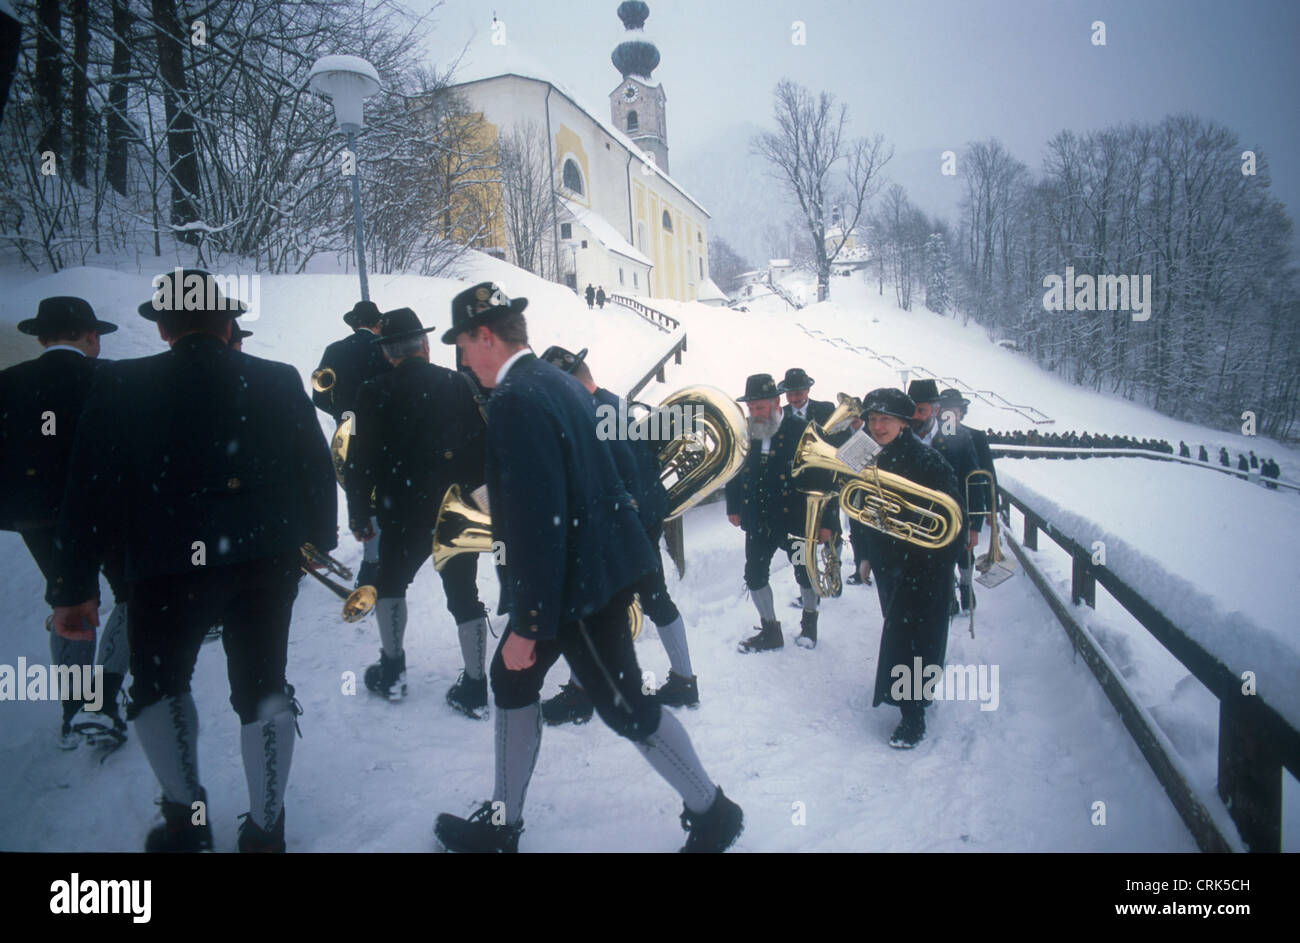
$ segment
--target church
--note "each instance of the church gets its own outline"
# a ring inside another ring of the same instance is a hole
[[[658,48],[646,38],[643,27],[650,8],[640,0],[626,0],[616,10],[629,36],[614,49],[611,59],[621,78],[609,95],[609,118],[599,117],[539,70],[513,64],[503,71],[459,83],[452,87],[481,119],[488,134],[498,138],[528,124],[545,130],[547,160],[552,170],[552,202],[556,229],[548,265],[566,285],[581,293],[588,284],[605,288],[606,293],[725,303],[725,298],[708,276],[708,211],[670,176],[665,91],[652,74],[660,59]],[[496,247],[506,246],[505,225],[499,221],[488,243]]]

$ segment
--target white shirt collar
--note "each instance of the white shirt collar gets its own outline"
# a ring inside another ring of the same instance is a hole
[[[937,420],[933,420],[929,431],[923,436],[917,436],[925,445],[931,445],[939,427]]]
[[[532,351],[526,347],[513,354],[508,360],[503,363],[496,376],[494,386],[499,387],[509,371],[518,360]]]
[[[807,419],[807,414],[808,402],[806,401],[803,407],[792,407],[792,410],[795,416],[801,419]]]
[[[51,345],[45,348],[45,352],[57,350],[63,350],[72,351],[84,357],[87,356],[84,351],[76,347],[68,345],[56,344],[58,345]]]

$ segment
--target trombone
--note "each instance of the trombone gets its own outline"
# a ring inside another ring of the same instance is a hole
[[[978,570],[980,575],[974,580],[989,588],[994,588],[1015,575],[1009,564],[1014,562],[1006,559],[1001,552],[997,508],[997,495],[991,471],[978,467],[967,475],[964,483],[967,507],[971,507],[972,481],[978,477],[985,478],[987,482],[976,487],[987,487],[990,496],[989,509],[978,512],[970,511],[971,516],[988,515],[990,523],[990,549],[977,560],[973,558],[973,548],[967,551],[968,561],[973,569]],[[970,609],[970,634],[974,639],[974,605]]]
[[[325,569],[344,580],[352,580],[353,572],[328,554],[315,548],[313,544],[307,542],[299,549],[302,557],[301,570],[316,579],[344,601],[341,616],[345,622],[353,623],[361,620],[372,610],[377,600],[377,588],[369,585],[350,590],[320,573],[316,569]]]

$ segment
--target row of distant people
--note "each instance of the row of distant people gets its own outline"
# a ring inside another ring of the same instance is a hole
[[[986,433],[990,444],[1001,444],[1053,448],[1137,449],[1170,454],[1175,454],[1174,448],[1168,441],[1101,434],[1066,432],[1041,433],[1037,430],[1000,432],[989,429]],[[1238,470],[1249,473],[1255,469],[1263,478],[1280,478],[1280,466],[1271,458],[1260,460],[1252,450],[1248,457],[1239,452],[1236,465]],[[1226,448],[1220,447],[1218,461],[1224,467],[1232,468],[1231,458]],[[1182,458],[1191,458],[1191,450],[1181,439],[1176,453]],[[1200,445],[1198,460],[1209,463],[1210,459],[1206,446]],[[1269,484],[1270,489],[1276,490],[1276,485]]]

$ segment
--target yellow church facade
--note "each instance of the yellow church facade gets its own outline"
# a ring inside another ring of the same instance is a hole
[[[515,127],[532,126],[545,134],[547,159],[552,169],[556,228],[551,264],[564,281],[581,293],[589,283],[608,292],[688,301],[717,293],[708,276],[708,214],[704,207],[658,166],[653,157],[612,124],[583,107],[571,95],[544,78],[510,73],[464,82],[453,89],[482,120],[486,136],[508,136]],[[504,227],[499,221],[490,241],[500,248],[506,245]]]

